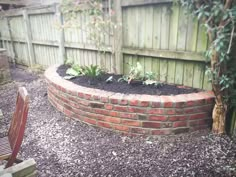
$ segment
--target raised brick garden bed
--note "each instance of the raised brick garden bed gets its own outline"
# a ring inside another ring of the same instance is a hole
[[[174,96],[164,96],[124,94],[109,92],[101,90],[83,87],[75,84],[60,77],[56,71],[58,66],[53,66],[46,70],[45,75],[48,86],[48,98],[52,105],[67,116],[95,126],[110,129],[130,135],[164,135],[175,134],[192,131],[203,129],[210,127],[212,122],[211,114],[214,101],[214,97],[213,93],[208,91],[196,93],[178,95]]]

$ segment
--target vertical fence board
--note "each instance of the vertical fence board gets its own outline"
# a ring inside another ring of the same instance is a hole
[[[153,13],[153,48],[156,49],[160,49],[161,41],[161,27],[160,29],[161,23],[161,10],[160,6],[154,6]]]

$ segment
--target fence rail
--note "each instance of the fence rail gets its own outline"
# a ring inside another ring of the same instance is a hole
[[[114,55],[111,50],[114,46],[113,38],[108,35],[104,36],[105,48],[105,53],[99,51],[94,42],[88,38],[89,34],[86,30],[78,29],[63,29],[58,26],[64,23],[64,17],[57,4],[39,7],[11,10],[0,14],[0,41],[2,46],[8,50],[13,62],[28,65],[40,64],[46,67],[50,65],[63,62],[66,57],[72,59],[77,63],[83,65],[95,64],[103,66],[112,72],[117,71],[121,73],[128,73],[129,65],[139,62],[143,65],[143,72],[151,71],[156,73],[161,81],[166,81],[170,83],[182,84],[193,87],[207,89],[211,88],[204,73],[206,64],[203,54],[207,47],[208,43],[207,37],[203,29],[197,21],[185,14],[183,9],[179,5],[173,4],[171,0],[118,0],[113,3],[116,14],[116,20],[122,23],[122,29],[114,32],[114,40],[119,42]],[[89,17],[83,14],[78,14],[78,21],[79,25],[85,28],[88,21]]]

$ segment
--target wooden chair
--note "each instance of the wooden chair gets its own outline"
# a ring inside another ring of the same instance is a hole
[[[22,142],[24,134],[26,123],[28,113],[29,103],[29,97],[27,91],[24,87],[20,87],[18,91],[16,104],[16,108],[12,119],[8,133],[7,137],[0,138],[0,160],[6,160],[8,161],[5,167],[6,168],[11,167],[14,163],[18,163],[23,161],[17,159],[17,155],[20,149]]]

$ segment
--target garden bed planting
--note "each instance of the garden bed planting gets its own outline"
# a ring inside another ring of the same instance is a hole
[[[51,66],[45,73],[48,85],[48,97],[53,106],[68,116],[68,117],[76,119],[91,125],[113,130],[131,135],[145,135],[150,136],[175,134],[209,128],[211,125],[211,115],[214,99],[212,92],[202,91],[203,92],[164,96],[140,94],[133,94],[117,93],[99,89],[78,85],[70,81],[63,79],[57,72],[59,66]]]

